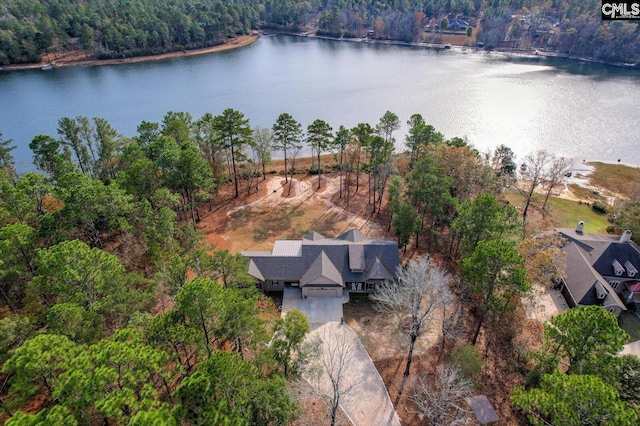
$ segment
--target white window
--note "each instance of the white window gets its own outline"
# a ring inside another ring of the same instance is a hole
[[[367,282],[366,285],[366,290],[375,290],[375,283],[371,283]]]
[[[362,282],[347,282],[344,284],[351,287],[349,288],[353,291],[361,291],[362,289]]]
[[[609,283],[613,289],[617,290],[620,283],[620,281],[610,281]]]

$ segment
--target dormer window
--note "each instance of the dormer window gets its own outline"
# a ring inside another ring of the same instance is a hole
[[[608,293],[607,289],[598,281],[596,281],[594,285],[594,286],[596,293],[597,299],[601,301],[605,299],[607,297]]]
[[[616,260],[615,259],[612,263],[612,264],[614,271],[615,276],[622,276],[625,271],[625,268]]]
[[[627,272],[627,276],[630,277],[634,277],[636,276],[638,272],[637,270],[632,263],[628,260],[627,260],[624,265]]]

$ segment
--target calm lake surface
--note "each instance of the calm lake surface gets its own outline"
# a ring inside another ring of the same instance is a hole
[[[386,110],[396,113],[404,124],[395,134],[398,149],[402,151],[407,130],[406,122],[413,113],[419,113],[447,137],[464,136],[481,151],[491,150],[502,143],[511,147],[521,160],[528,153],[541,148],[579,160],[621,161],[632,166],[640,166],[640,73],[636,71],[556,59],[530,58],[507,58],[503,55],[457,51],[439,51],[417,48],[330,41],[281,36],[266,36],[245,48],[208,55],[179,58],[165,61],[111,66],[64,68],[48,71],[0,72],[0,131],[19,147],[14,152],[20,171],[33,169],[28,144],[36,134],[46,134],[57,137],[57,120],[66,116],[105,117],[122,135],[135,136],[137,125],[144,120],[159,122],[167,111],[188,111],[196,119],[206,112],[216,115],[230,107],[243,112],[254,126],[271,127],[280,113],[289,112],[305,127],[317,118],[327,121],[336,129],[341,125],[351,127],[362,121],[375,125]]]

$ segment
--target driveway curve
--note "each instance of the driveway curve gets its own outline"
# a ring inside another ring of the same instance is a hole
[[[339,340],[344,344],[349,346],[350,354],[346,382],[356,384],[348,397],[340,405],[351,421],[355,426],[385,425],[400,426],[400,422],[383,381],[373,362],[356,333],[347,325],[340,322],[329,322],[316,328],[308,334],[308,339],[319,337],[323,339],[324,354],[335,353],[335,348],[331,348],[332,341]],[[330,383],[325,373],[320,379],[319,388],[325,390],[326,394],[330,395]]]

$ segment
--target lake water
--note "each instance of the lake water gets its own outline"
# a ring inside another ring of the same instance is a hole
[[[351,127],[362,121],[375,125],[387,109],[397,114],[404,125],[395,135],[398,149],[404,149],[406,122],[412,114],[419,113],[447,137],[464,136],[482,152],[503,143],[511,147],[520,158],[537,149],[547,149],[558,155],[587,160],[620,161],[633,166],[640,166],[640,72],[565,60],[536,58],[507,58],[503,55],[454,50],[440,51],[418,48],[332,41],[281,36],[266,36],[245,48],[209,55],[186,57],[157,62],[109,66],[63,68],[47,71],[0,72],[0,131],[19,147],[14,153],[20,170],[32,169],[28,144],[36,134],[46,134],[57,137],[57,120],[66,116],[105,117],[122,135],[135,136],[136,127],[142,120],[159,122],[167,111],[188,111],[197,119],[206,111],[216,115],[230,107],[243,112],[253,126],[271,127],[280,113],[288,112],[305,127],[317,118],[327,121],[336,129],[341,125]]]

